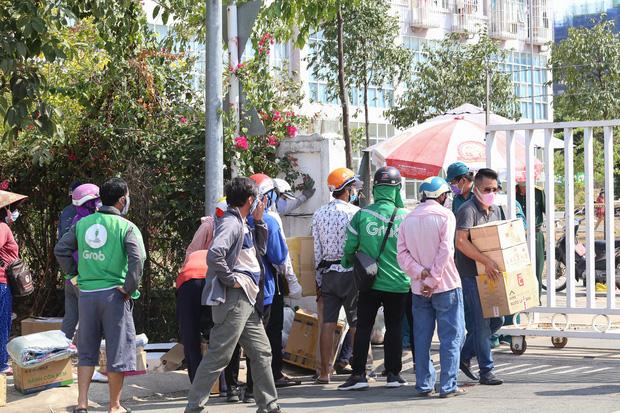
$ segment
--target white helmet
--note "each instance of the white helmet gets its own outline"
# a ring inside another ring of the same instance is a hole
[[[274,184],[279,196],[280,196],[287,199],[293,199],[297,198],[294,195],[291,185],[283,179],[279,178],[274,178],[273,180]]]

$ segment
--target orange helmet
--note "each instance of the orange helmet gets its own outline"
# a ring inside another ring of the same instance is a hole
[[[275,185],[273,179],[265,174],[261,173],[257,173],[248,177],[253,180],[257,184],[258,188],[259,196],[262,196],[266,194],[275,189]]]
[[[332,192],[336,192],[340,191],[345,188],[349,184],[355,182],[357,179],[355,173],[351,170],[347,168],[337,168],[330,173],[327,181],[329,190]]]

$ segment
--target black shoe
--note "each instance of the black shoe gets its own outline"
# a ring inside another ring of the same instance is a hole
[[[399,374],[394,374],[389,372],[387,375],[387,380],[386,387],[391,388],[397,388],[402,386],[406,386],[408,385],[407,381],[402,378]]]
[[[256,402],[256,401],[252,393],[249,393],[245,392],[243,398],[243,403],[251,404],[255,404]]]
[[[239,389],[234,387],[230,387],[227,391],[227,402],[232,403],[236,403],[240,402],[240,391]]]
[[[344,391],[353,390],[363,390],[368,389],[369,385],[366,377],[358,376],[351,375],[347,381],[338,387],[338,390]]]
[[[483,385],[499,385],[503,384],[503,380],[498,378],[493,372],[490,372],[485,375],[481,377],[480,378],[479,382]]]
[[[481,379],[471,371],[470,362],[471,361],[465,361],[461,360],[460,363],[459,367],[462,372],[469,378],[472,380],[477,381]]]

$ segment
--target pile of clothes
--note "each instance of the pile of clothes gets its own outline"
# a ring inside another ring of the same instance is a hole
[[[77,353],[77,347],[59,330],[53,330],[13,338],[7,345],[7,350],[13,362],[23,368],[32,368],[52,361],[64,359],[72,356]]]

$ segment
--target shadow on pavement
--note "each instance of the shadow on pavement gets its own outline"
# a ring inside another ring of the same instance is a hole
[[[568,396],[587,396],[604,395],[615,394],[620,393],[620,385],[603,385],[601,386],[597,386],[587,387],[579,389],[562,390],[552,391],[545,391],[535,392],[536,395],[541,396],[551,397]]]

